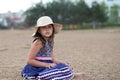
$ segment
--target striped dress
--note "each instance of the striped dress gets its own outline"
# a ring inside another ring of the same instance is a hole
[[[26,64],[21,73],[22,77],[23,77],[28,80],[32,80],[30,79],[37,80],[71,80],[72,79],[74,75],[73,76],[73,71],[69,68],[70,67],[62,63],[57,64],[55,67],[50,68],[42,67],[36,67],[29,64]],[[47,52],[46,53],[42,53],[41,48],[39,51],[37,55],[36,54],[36,59],[35,60],[48,63],[53,63],[50,52],[50,47],[48,42],[46,42],[46,46]]]

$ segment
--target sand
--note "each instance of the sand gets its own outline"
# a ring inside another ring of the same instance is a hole
[[[77,80],[120,80],[120,30],[119,28],[117,29],[109,29],[89,30],[79,30],[63,31],[63,30],[58,34],[56,35],[55,40],[55,44],[54,51],[56,58],[64,62],[66,62],[70,63],[73,68],[74,72],[85,72],[85,76]],[[34,30],[30,29],[26,30],[0,30],[0,80],[23,80],[23,79],[20,74],[20,73],[26,62],[27,55],[33,38],[31,36]]]

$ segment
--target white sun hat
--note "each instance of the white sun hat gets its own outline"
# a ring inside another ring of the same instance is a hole
[[[62,25],[57,23],[54,23],[52,19],[48,16],[44,16],[40,17],[37,21],[37,23],[35,27],[36,28],[35,31],[32,35],[33,36],[35,36],[39,27],[44,27],[50,24],[53,24],[54,29],[55,33],[55,34],[59,32],[62,28]]]

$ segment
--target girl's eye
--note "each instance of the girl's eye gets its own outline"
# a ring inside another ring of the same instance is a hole
[[[50,28],[52,28],[52,25],[47,26]]]
[[[49,25],[44,28],[52,28],[52,25]]]

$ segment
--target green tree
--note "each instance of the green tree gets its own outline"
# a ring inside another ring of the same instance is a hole
[[[74,9],[74,18],[75,24],[81,24],[81,25],[85,22],[89,22],[90,21],[91,13],[90,9],[87,4],[86,4],[84,0],[79,0],[77,3],[75,8]]]
[[[83,26],[83,23],[91,22],[91,21],[95,23],[100,22],[102,23],[106,21],[106,5],[103,3],[100,4],[100,6],[97,2],[93,2],[92,4],[92,8],[89,8],[89,7],[85,2],[84,0],[77,0],[77,2],[76,3],[71,1],[72,0],[53,0],[53,1],[46,4],[44,4],[41,2],[38,3],[33,6],[26,11],[25,13],[27,16],[26,20],[26,24],[30,25],[31,26],[35,25],[36,23],[36,19],[37,21],[38,17],[45,15],[49,16],[55,21],[53,22],[58,22],[64,24],[81,24],[79,25]]]
[[[100,22],[104,23],[105,22],[108,20],[108,8],[104,1],[100,3],[100,7],[102,12],[101,15]]]
[[[111,8],[110,13],[109,19],[110,17],[110,23],[117,24],[119,23],[119,6],[117,5],[113,5]]]
[[[100,6],[95,0],[92,4],[92,8],[91,9],[92,13],[92,17],[93,29],[95,29],[98,24],[101,23],[105,22],[107,20],[105,8],[105,4],[103,2]]]
[[[51,3],[48,3],[47,6],[47,10],[46,14],[50,16],[55,20],[53,21],[59,22],[63,24],[67,24],[65,23],[69,24],[71,20],[72,14],[71,15],[73,8],[72,10],[73,4],[68,0],[55,0]]]
[[[26,10],[24,14],[27,16],[25,21],[28,26],[34,26],[36,24],[36,20],[37,20],[39,16],[41,16],[45,14],[45,7],[42,2],[37,3],[35,6],[33,6],[27,10]]]

